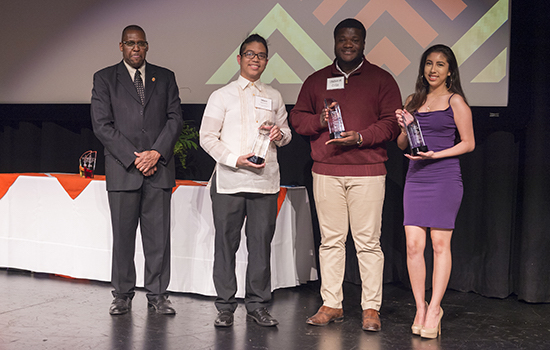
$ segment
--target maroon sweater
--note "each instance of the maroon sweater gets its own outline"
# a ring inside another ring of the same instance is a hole
[[[327,90],[327,78],[343,76],[334,63],[316,72],[307,78],[302,87],[296,104],[290,114],[290,120],[296,131],[300,134],[310,136],[311,154],[314,164],[312,170],[319,174],[337,176],[374,176],[387,174],[384,162],[388,159],[384,142],[397,138],[399,131],[395,116],[395,110],[402,107],[401,95],[397,84],[391,75],[386,71],[370,63],[365,58],[362,67],[353,73],[345,83],[345,89]],[[325,145],[329,138],[328,128],[320,125],[320,115],[324,106],[324,98],[334,99],[339,103],[346,131],[357,131],[363,136],[363,143],[361,147],[353,146],[338,146],[333,144]]]

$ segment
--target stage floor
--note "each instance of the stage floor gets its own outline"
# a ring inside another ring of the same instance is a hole
[[[323,327],[315,327],[305,324],[306,317],[314,314],[321,303],[318,281],[297,287],[274,290],[271,312],[281,323],[278,327],[264,328],[246,320],[245,308],[241,303],[235,314],[235,325],[228,329],[217,329],[212,325],[216,315],[213,297],[182,293],[172,293],[170,298],[177,311],[177,316],[160,316],[147,311],[145,292],[139,289],[134,299],[131,314],[113,317],[107,312],[111,301],[110,283],[68,279],[51,275],[14,270],[0,269],[0,350],[75,349],[236,349],[334,350],[365,349],[381,350],[390,349],[550,349],[550,304],[528,304],[511,297],[503,300],[486,298],[476,294],[448,291],[443,303],[445,314],[442,325],[442,338],[435,340],[424,340],[410,334],[410,326],[415,312],[411,291],[399,285],[384,284],[384,297],[381,311],[382,331],[377,334],[361,331],[360,288],[356,285],[345,283],[344,322]]]

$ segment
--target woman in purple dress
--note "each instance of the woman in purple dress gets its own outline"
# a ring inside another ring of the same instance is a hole
[[[405,108],[396,110],[396,117],[402,132],[397,139],[398,146],[405,151],[408,145],[408,140],[405,128],[405,120],[411,120],[413,114],[418,120],[428,151],[419,153],[415,156],[404,154],[410,160],[404,190],[404,221],[407,249],[407,265],[412,289],[417,309],[412,327],[412,333],[425,338],[436,338],[441,332],[441,321],[443,310],[440,305],[450,277],[452,261],[451,252],[451,238],[463,193],[461,174],[458,156],[473,151],[475,144],[471,111],[464,96],[460,82],[458,67],[455,56],[451,49],[444,45],[435,45],[426,50],[422,56],[415,91],[406,101]],[[428,228],[431,236],[434,255],[432,290],[432,295],[429,305],[425,300],[425,289],[426,269],[424,253]]]

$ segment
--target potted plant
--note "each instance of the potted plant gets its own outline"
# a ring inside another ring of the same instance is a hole
[[[179,137],[174,147],[174,155],[180,162],[182,168],[187,170],[187,160],[188,152],[192,149],[197,150],[198,146],[197,142],[199,135],[199,133],[196,128],[192,126],[190,122],[184,121],[183,127]]]

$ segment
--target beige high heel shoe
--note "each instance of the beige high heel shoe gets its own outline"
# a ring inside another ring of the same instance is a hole
[[[411,326],[412,334],[415,335],[420,335],[423,327],[423,325],[419,324],[414,324]],[[426,300],[426,308],[428,307],[428,303]]]
[[[415,335],[420,335],[422,330],[423,326],[418,324],[414,324],[411,326],[412,334]]]
[[[426,338],[433,339],[437,338],[441,333],[441,320],[443,316],[443,309],[440,307],[439,319],[438,324],[435,328],[422,328],[420,334],[422,338]]]

